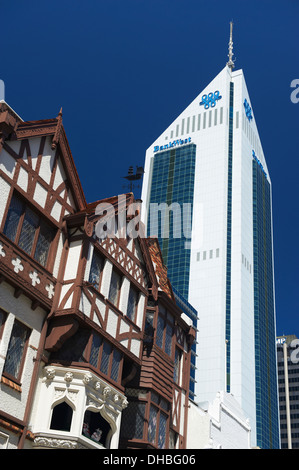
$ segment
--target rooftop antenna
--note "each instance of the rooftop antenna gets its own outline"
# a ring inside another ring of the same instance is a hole
[[[228,67],[232,70],[235,66],[234,64],[235,60],[233,60],[233,42],[232,38],[233,28],[233,23],[231,20],[230,25],[230,39],[228,44],[229,54],[228,53],[229,60],[227,63]]]

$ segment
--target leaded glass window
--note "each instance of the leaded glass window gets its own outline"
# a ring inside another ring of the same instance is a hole
[[[119,294],[121,283],[121,277],[118,273],[113,270],[112,273],[110,286],[109,295],[109,299],[116,307],[118,303]]]
[[[155,444],[156,438],[157,418],[158,412],[157,408],[151,405],[150,410],[149,418],[148,431],[148,441],[153,444]]]
[[[39,218],[32,210],[27,207],[25,213],[24,219],[20,236],[18,245],[27,253],[30,254],[32,250],[33,243],[36,231],[38,227]]]
[[[100,347],[102,343],[102,338],[98,335],[94,334],[93,336],[91,349],[90,358],[89,360],[90,364],[96,367],[98,366],[98,362]]]
[[[159,311],[157,322],[156,340],[156,344],[162,349],[170,356],[172,355],[173,331],[173,317],[168,313],[160,306]]]
[[[93,255],[90,271],[89,276],[89,282],[94,285],[94,287],[98,289],[100,284],[100,277],[103,267],[103,260],[101,256],[94,252]]]
[[[166,415],[161,412],[160,411],[159,422],[158,441],[158,448],[160,449],[164,449],[165,447],[166,435],[167,417]]]
[[[121,432],[121,438],[132,439],[143,439],[145,416],[146,403],[143,402],[131,401],[128,406],[124,409],[122,413]]]
[[[122,357],[121,353],[117,350],[115,349],[113,353],[113,356],[111,369],[111,373],[110,375],[113,380],[117,381],[119,373],[120,362]]]
[[[111,352],[112,348],[110,344],[106,342],[104,342],[103,345],[102,356],[101,360],[101,364],[100,368],[101,372],[107,375],[108,374],[109,362]]]
[[[158,317],[157,330],[156,339],[156,343],[161,349],[163,346],[163,342],[164,324],[164,319],[160,314]]]
[[[25,325],[16,320],[14,323],[9,344],[6,356],[4,367],[4,373],[8,374],[18,380],[20,379],[21,365],[22,365],[26,346],[30,331]]]
[[[41,265],[46,266],[50,246],[55,234],[55,230],[39,216],[37,212],[28,207],[15,193],[11,200],[4,229],[4,234],[28,254],[34,257]]]
[[[170,356],[171,356],[172,348],[172,340],[173,330],[172,326],[167,323],[166,325],[165,338],[165,352]]]
[[[24,203],[21,201],[14,195],[12,198],[7,217],[4,229],[4,233],[10,240],[15,241],[16,236],[19,222],[22,214],[24,210]]]
[[[46,222],[42,221],[40,223],[40,229],[36,247],[34,256],[35,260],[39,262],[41,265],[45,266],[47,261],[49,251],[51,243],[54,237],[54,232],[52,228]]]
[[[181,352],[182,351],[177,348],[176,347],[175,353],[174,370],[174,382],[178,384],[179,384],[180,374],[180,370]]]
[[[137,291],[133,288],[131,286],[128,299],[127,313],[127,317],[131,319],[133,321],[135,321],[137,304],[138,302],[138,295]]]

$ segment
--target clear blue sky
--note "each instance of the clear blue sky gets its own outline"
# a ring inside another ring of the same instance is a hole
[[[298,47],[298,29],[299,7],[297,0],[205,1],[199,0],[53,0],[49,2],[36,0],[15,0],[1,5],[1,56],[0,79],[4,80],[6,88],[6,100],[25,121],[56,117],[62,105],[64,125],[86,197],[88,202],[124,192],[122,176],[126,176],[129,165],[144,165],[145,150],[219,72],[227,62],[227,48],[230,20],[234,21],[234,51],[236,59],[236,69],[243,68],[273,186],[274,231],[277,334],[299,333],[298,234],[299,104],[290,102],[291,80],[299,78]]]

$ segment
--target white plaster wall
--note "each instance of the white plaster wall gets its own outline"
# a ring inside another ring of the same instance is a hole
[[[64,276],[64,280],[66,281],[68,280],[75,279],[77,275],[77,273],[81,252],[82,242],[79,240],[71,243],[68,252]]]
[[[18,186],[26,192],[27,192],[28,186],[28,172],[22,167],[20,167],[18,178],[17,182]]]
[[[211,426],[210,421],[210,417],[204,411],[189,400],[188,424],[187,431],[187,443],[186,445],[187,449],[202,449],[209,448],[210,444],[210,430]]]
[[[14,173],[16,165],[16,161],[6,150],[2,149],[1,153],[0,162],[0,169],[5,173],[11,178],[13,178]]]
[[[16,391],[4,384],[0,384],[0,400],[2,408],[9,414],[19,419],[23,419],[27,399],[31,381],[34,364],[34,360],[39,343],[41,329],[46,312],[40,308],[33,311],[31,308],[31,303],[29,299],[22,295],[18,298],[14,298],[14,289],[9,285],[4,282],[0,285],[0,307],[8,313],[7,320],[6,320],[2,337],[0,341],[0,376],[2,375],[5,359],[13,325],[15,318],[31,329],[27,351],[21,379],[21,383],[22,393]]]
[[[109,292],[111,277],[112,273],[113,265],[108,259],[106,259],[104,265],[102,276],[101,287],[100,285],[100,290],[103,296],[107,298],[109,294]]]
[[[37,182],[34,193],[33,198],[40,206],[44,208],[45,206],[47,196],[48,192],[47,191],[41,184]]]
[[[127,312],[128,299],[130,288],[130,281],[124,276],[122,279],[122,283],[121,288],[119,305],[119,309],[125,316]]]
[[[0,175],[0,226],[2,223],[2,221],[5,209],[6,209],[7,200],[9,195],[9,192],[11,187],[9,183],[7,183]]]
[[[60,235],[56,252],[55,260],[53,270],[53,276],[57,278],[59,272],[61,259],[63,248],[65,236],[64,237],[63,233],[60,233]]]

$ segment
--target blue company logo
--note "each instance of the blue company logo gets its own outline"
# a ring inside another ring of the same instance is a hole
[[[267,175],[263,167],[262,163],[261,163],[256,155],[254,150],[252,150],[252,155],[254,159],[261,168],[265,176],[267,177]]]
[[[206,94],[202,96],[202,100],[199,104],[204,106],[205,109],[209,109],[210,107],[214,108],[218,100],[219,100],[223,97],[219,95],[219,91],[216,91],[213,93]]]
[[[252,110],[249,104],[245,98],[244,103],[245,113],[249,121],[251,121],[253,118],[252,114]]]
[[[191,137],[184,139],[179,139],[164,145],[165,146],[155,146],[154,148],[154,152],[155,152],[168,149],[171,148],[182,145],[184,145],[191,142]]]

